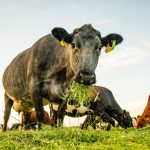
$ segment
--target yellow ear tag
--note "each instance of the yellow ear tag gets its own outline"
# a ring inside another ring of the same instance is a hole
[[[67,45],[67,43],[63,40],[61,40],[60,43],[61,46],[66,47]]]
[[[105,47],[105,53],[111,52],[112,50],[112,48],[109,44],[108,42],[106,49]]]
[[[113,40],[112,44],[112,48],[109,44],[108,42],[106,49],[105,47],[105,52],[107,53],[112,51],[112,49],[113,51],[116,45],[116,40]]]

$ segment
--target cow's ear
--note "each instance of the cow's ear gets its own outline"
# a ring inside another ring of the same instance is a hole
[[[61,45],[65,47],[67,46],[67,43],[71,43],[72,41],[72,34],[69,34],[66,30],[62,28],[57,27],[52,30],[52,35],[59,40]]]
[[[110,34],[102,38],[102,45],[106,47],[105,50],[106,53],[111,51],[114,50],[115,46],[123,41],[123,37],[121,35],[112,33],[113,34]]]

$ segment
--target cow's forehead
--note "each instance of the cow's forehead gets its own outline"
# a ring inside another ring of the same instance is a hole
[[[77,33],[79,34],[77,34],[73,37],[73,41],[76,43],[89,43],[90,41],[90,45],[92,41],[92,45],[96,45],[94,44],[98,43],[96,44],[101,45],[101,41],[99,37],[94,33],[94,34],[89,33],[81,34]]]
[[[95,30],[92,26],[91,24],[86,24],[80,27],[81,28],[74,29],[73,34],[75,34],[79,32],[88,32],[95,31]]]

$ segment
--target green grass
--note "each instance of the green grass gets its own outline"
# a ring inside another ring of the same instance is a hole
[[[92,93],[93,89],[94,91],[94,86],[88,85],[80,84],[76,82],[73,82],[71,85],[69,90],[66,95],[65,100],[70,101],[75,100],[79,103],[87,102],[90,100],[91,94],[88,93]]]
[[[42,130],[38,131],[8,131],[4,133],[0,131],[0,150],[55,150],[102,150],[106,149],[111,150],[128,150],[126,149],[133,150],[150,150],[150,126],[140,129],[136,129],[132,128],[125,130],[127,129],[117,128],[112,128],[112,130],[108,131],[103,131],[93,130],[90,126],[87,130],[83,130],[78,128],[55,128],[47,126],[45,126]]]

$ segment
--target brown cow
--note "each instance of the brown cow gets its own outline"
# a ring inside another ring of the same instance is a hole
[[[36,129],[37,121],[38,123],[36,116],[36,112],[37,111],[33,110],[30,112],[23,112],[22,115],[22,124],[23,128],[28,129]],[[48,125],[52,125],[52,120],[51,120],[49,115],[45,110],[44,113],[44,118],[43,123]]]
[[[148,101],[146,106],[141,116],[139,114],[137,117],[136,128],[140,128],[144,127],[148,124],[150,123],[150,94],[148,100]]]

